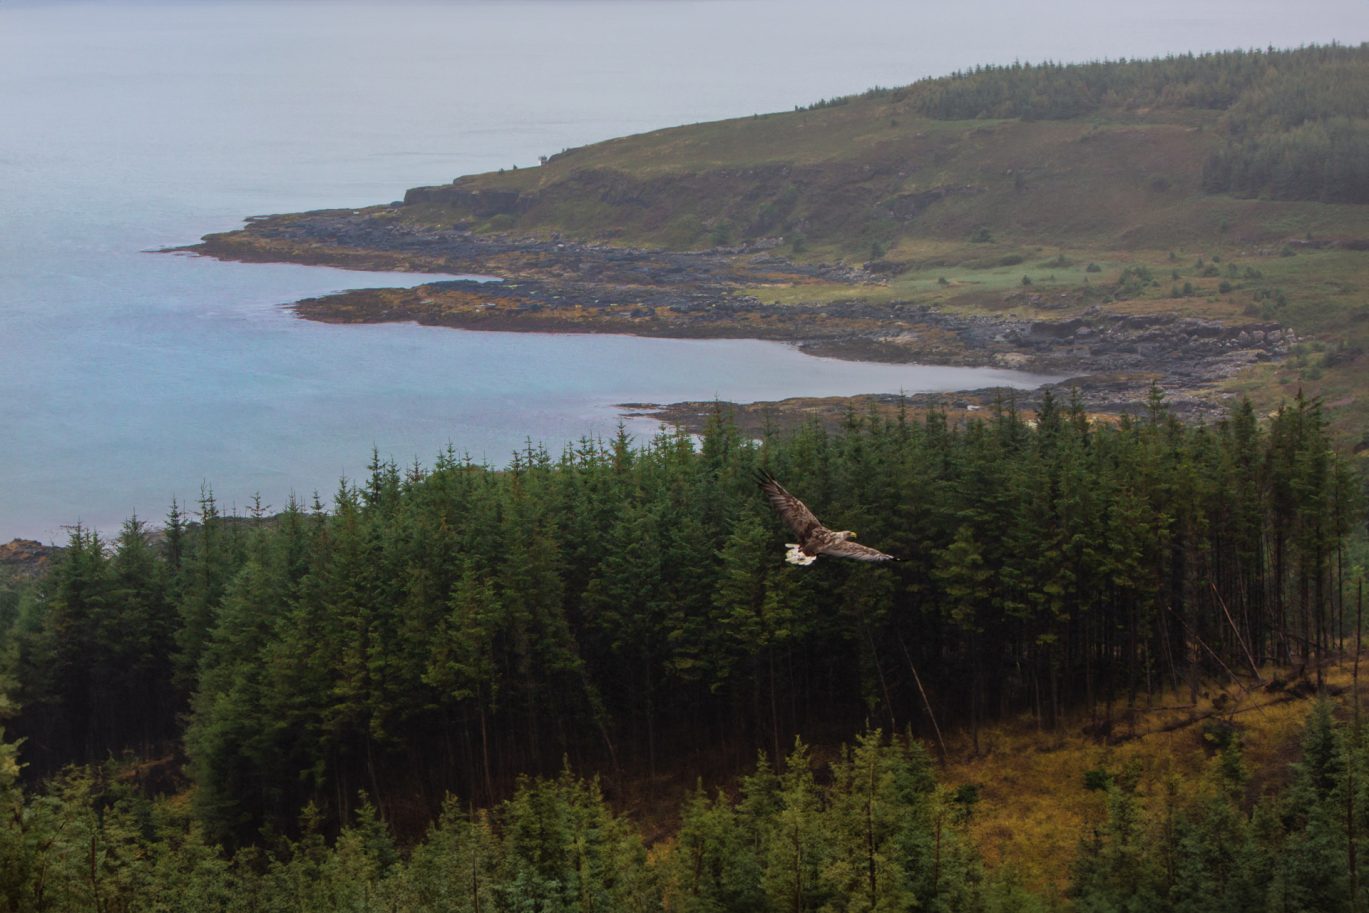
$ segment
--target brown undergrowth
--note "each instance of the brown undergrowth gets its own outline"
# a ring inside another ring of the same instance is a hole
[[[1012,866],[1030,889],[1052,897],[1064,893],[1080,843],[1106,816],[1107,793],[1086,787],[1086,773],[1132,771],[1139,773],[1138,792],[1143,796],[1160,795],[1167,781],[1194,782],[1202,775],[1214,750],[1213,731],[1234,727],[1240,734],[1244,757],[1251,775],[1246,797],[1248,804],[1286,784],[1317,689],[1316,683],[1287,669],[1262,668],[1263,686],[1248,676],[1238,681],[1205,682],[1192,701],[1189,688],[1159,692],[1130,713],[1115,703],[1111,730],[1083,712],[1069,716],[1055,732],[1041,729],[1029,718],[1010,720],[981,730],[977,752],[968,732],[957,732],[947,739],[948,763],[941,777],[951,787],[974,785],[979,797],[970,822],[970,832],[989,867]],[[1353,665],[1349,656],[1323,669],[1322,693],[1330,696],[1347,716],[1353,704]]]

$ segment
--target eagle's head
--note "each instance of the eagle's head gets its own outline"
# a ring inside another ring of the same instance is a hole
[[[835,534],[840,540],[853,540],[857,538],[857,535],[855,531],[847,530],[839,531]]]

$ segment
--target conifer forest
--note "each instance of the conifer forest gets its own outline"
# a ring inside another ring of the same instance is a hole
[[[1030,422],[1006,402],[979,418],[851,412],[842,426],[742,436],[721,409],[702,436],[663,431],[651,442],[587,439],[557,455],[531,444],[502,470],[448,453],[429,468],[373,461],[368,475],[312,502],[226,515],[207,489],[197,505],[175,505],[158,531],[132,518],[112,541],[77,527],[49,575],[0,589],[6,721],[0,780],[0,907],[11,910],[1045,910],[1323,910],[1359,908],[1369,819],[1369,752],[1359,727],[1323,701],[1309,718],[1292,772],[1255,795],[1237,729],[1214,727],[1207,772],[1144,790],[1130,767],[1091,772],[1084,787],[1106,795],[1106,815],[1081,840],[1066,886],[1044,891],[987,862],[967,833],[979,805],[976,787],[942,782],[943,729],[976,746],[987,726],[1022,718],[1046,733],[1082,719],[1100,739],[1123,738],[1151,702],[1269,669],[1299,668],[1313,685],[1357,633],[1364,518],[1361,477],[1332,449],[1320,403],[1300,397],[1265,419],[1244,402],[1210,426],[1178,422],[1157,390],[1136,416],[1103,423],[1048,395]],[[772,473],[828,523],[902,559],[884,566],[822,559],[810,568],[784,563],[785,530],[754,483],[758,468]]]

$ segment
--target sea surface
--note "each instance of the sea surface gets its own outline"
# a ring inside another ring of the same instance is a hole
[[[260,0],[3,0],[0,4],[0,541],[19,535],[60,542],[74,522],[110,531],[132,513],[157,522],[174,498],[191,505],[209,485],[223,506],[243,508],[256,492],[274,508],[361,474],[373,448],[403,464],[430,461],[447,446],[498,466],[530,438],[557,452],[566,441],[615,432],[621,402],[959,389],[1040,380],[1003,372],[868,365],[808,357],[784,345],[749,341],[672,341],[597,335],[485,334],[403,325],[344,327],[295,321],[281,305],[335,289],[414,283],[416,277],[291,266],[233,264],[154,251],[235,226],[252,214],[387,202],[411,187],[516,164],[595,140],[677,124],[774,110],[989,62],[1082,59],[1369,38],[1369,3],[1320,0],[1295,5],[1268,0],[1020,5],[976,0],[954,4],[885,0]],[[629,430],[648,436],[655,426],[636,420]]]

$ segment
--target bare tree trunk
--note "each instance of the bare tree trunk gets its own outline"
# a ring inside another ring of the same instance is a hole
[[[776,680],[774,654],[774,648],[772,644],[767,649],[767,653],[769,677],[769,688],[770,708],[773,749],[775,753],[775,764],[779,763],[781,756],[781,742],[778,715],[776,689]]]
[[[946,747],[930,701],[904,641],[900,632],[899,637],[900,646],[903,651],[916,685],[921,696],[936,735],[939,751],[940,762],[944,768],[947,761]]]
[[[877,870],[875,856],[874,827],[873,816],[874,794],[876,786],[876,754],[870,753],[869,779],[866,809],[866,835],[867,865],[869,896],[869,908],[872,912],[878,909],[877,880]]]
[[[487,804],[492,805],[495,800],[495,795],[492,780],[488,733],[485,708],[482,704],[479,710],[479,715],[482,755],[482,765]]]

